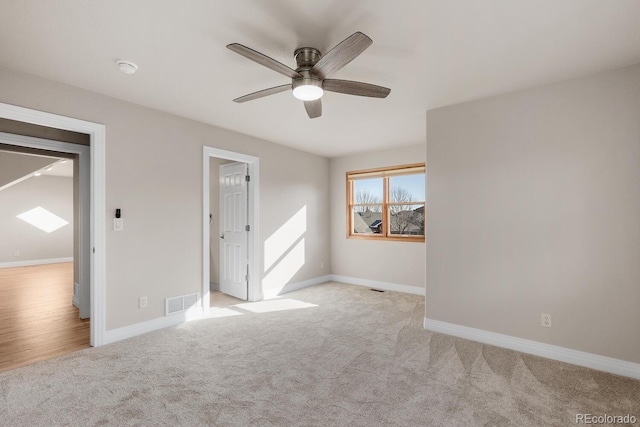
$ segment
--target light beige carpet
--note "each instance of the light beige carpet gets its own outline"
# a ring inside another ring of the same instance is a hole
[[[640,418],[640,382],[423,330],[424,305],[422,297],[390,292],[380,293],[356,286],[330,283],[283,295],[279,301],[219,309],[218,317],[193,322],[95,349],[82,350],[77,353],[0,374],[0,426],[102,425],[115,426],[251,426],[558,426],[575,425],[576,413],[634,415]]]

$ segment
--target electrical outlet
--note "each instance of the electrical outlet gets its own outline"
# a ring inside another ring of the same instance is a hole
[[[140,297],[139,300],[139,308],[146,308],[147,306],[147,298],[146,296],[144,297]]]
[[[324,269],[324,262],[321,262],[320,264],[320,268],[323,269]]]
[[[14,253],[14,257],[19,257],[20,255],[20,251],[18,250],[17,249]]]
[[[550,314],[542,313],[541,316],[541,326],[544,327],[549,327],[549,329],[552,325],[551,315]]]

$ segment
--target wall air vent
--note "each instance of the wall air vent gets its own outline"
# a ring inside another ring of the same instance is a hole
[[[182,296],[167,298],[165,301],[165,316],[171,315],[183,312],[188,310],[197,306],[198,298],[199,294],[197,293]]]

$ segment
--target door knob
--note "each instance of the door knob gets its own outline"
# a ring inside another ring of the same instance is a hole
[[[224,239],[224,234],[221,234],[220,237],[222,239]]]

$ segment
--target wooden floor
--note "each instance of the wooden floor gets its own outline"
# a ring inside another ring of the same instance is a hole
[[[73,283],[73,263],[60,263],[54,264],[0,269],[0,371],[11,369],[38,361],[44,360],[89,347],[89,320],[80,320],[77,308],[72,305]]]
[[[227,307],[242,303],[246,303],[248,301],[241,300],[232,296],[223,293],[219,291],[215,291],[211,290],[210,293],[210,307],[226,308]]]

